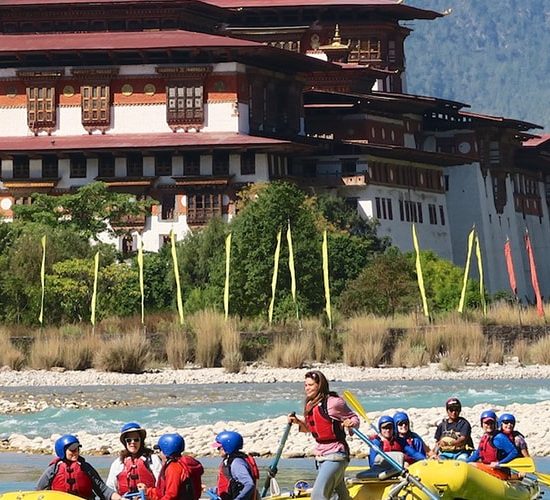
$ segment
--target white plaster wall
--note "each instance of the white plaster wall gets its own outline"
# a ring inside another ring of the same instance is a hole
[[[375,197],[390,198],[392,201],[393,220],[379,219],[378,236],[390,236],[393,244],[403,251],[413,251],[412,234],[412,223],[400,220],[399,199],[422,203],[423,223],[416,223],[416,227],[420,248],[433,251],[443,258],[452,260],[453,252],[451,245],[451,234],[447,212],[445,195],[440,193],[423,192],[371,184],[354,193],[350,190],[346,190],[346,196],[358,196],[359,215],[376,218]],[[435,204],[437,208],[438,224],[434,225],[430,224],[429,219],[428,204]],[[445,225],[441,225],[439,217],[439,204],[444,207],[446,218]]]
[[[545,297],[550,295],[550,271],[545,261],[550,251],[550,238],[548,209],[543,197],[543,217],[528,215],[523,218],[522,214],[515,211],[513,199],[513,185],[509,177],[506,181],[507,203],[501,215],[495,211],[491,173],[484,179],[478,164],[474,164],[447,168],[446,173],[449,177],[448,203],[455,263],[461,266],[465,264],[467,248],[467,237],[474,223],[480,238],[486,286],[489,293],[510,290],[504,254],[504,247],[507,237],[510,239],[518,289],[518,295],[523,301],[526,295],[530,300],[534,300],[530,279],[529,268],[523,239],[526,227],[529,231],[537,264],[538,275],[541,292]],[[471,275],[477,277],[477,271],[474,260]],[[544,185],[540,183],[540,192],[544,194]]]
[[[0,135],[8,137],[23,136],[34,135],[29,129],[27,123],[26,107],[22,108],[0,108]]]
[[[236,155],[234,156],[236,161],[235,166],[230,168],[230,173],[234,175],[233,182],[248,182],[252,183],[261,182],[269,182],[269,176],[267,154],[263,153],[256,153],[255,158],[255,174],[251,175],[241,175],[240,170],[240,158]]]
[[[404,147],[409,148],[416,149],[416,141],[414,135],[414,134],[404,132]]]
[[[249,108],[248,104],[246,104],[239,102],[238,105],[238,129],[239,133],[246,134],[250,133],[249,118]]]
[[[239,124],[238,105],[236,101],[234,102],[212,103],[205,104],[205,126],[202,130],[206,132],[239,132]]]
[[[166,121],[166,104],[153,104],[151,105],[118,105],[113,107],[111,118],[111,128],[107,133],[116,134],[143,133],[161,133],[172,132]]]

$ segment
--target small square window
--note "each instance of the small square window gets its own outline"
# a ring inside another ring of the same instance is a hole
[[[254,175],[256,172],[255,153],[251,152],[247,152],[241,155],[241,175]]]
[[[87,164],[85,156],[73,156],[70,160],[70,178],[86,178],[87,174]]]
[[[155,156],[155,176],[172,176],[172,155],[169,153],[157,153]]]

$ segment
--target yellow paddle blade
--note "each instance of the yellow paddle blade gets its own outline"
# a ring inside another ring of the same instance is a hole
[[[537,478],[539,482],[547,486],[550,486],[550,474],[547,474],[536,472],[534,473]]]
[[[515,470],[527,473],[534,473],[536,469],[533,459],[530,457],[520,457],[502,465],[508,467]]]
[[[371,421],[368,416],[365,410],[361,404],[355,396],[349,391],[345,390],[343,393],[343,397],[353,410],[359,415],[371,426]]]

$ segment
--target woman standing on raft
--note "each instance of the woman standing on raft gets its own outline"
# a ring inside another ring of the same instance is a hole
[[[289,423],[298,425],[300,432],[310,432],[318,443],[314,450],[318,469],[318,473],[311,496],[311,500],[328,500],[335,492],[341,500],[349,500],[349,494],[344,482],[345,469],[349,462],[349,447],[346,441],[346,433],[344,429],[359,428],[359,418],[336,393],[330,391],[327,379],[320,371],[314,370],[306,373],[304,386],[305,392],[304,421],[293,414],[288,416]]]

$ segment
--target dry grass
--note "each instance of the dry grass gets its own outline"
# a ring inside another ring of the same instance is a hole
[[[0,332],[0,366],[7,366],[14,370],[20,370],[24,367],[26,359],[24,353],[17,349],[11,342],[9,334],[4,332]]]
[[[43,369],[47,370],[53,367],[62,367],[64,359],[64,341],[63,337],[57,329],[49,329],[38,334],[30,350],[29,361],[29,367],[36,369]]]
[[[302,368],[311,357],[311,342],[305,337],[300,337],[289,340],[285,337],[277,337],[274,342],[273,346],[266,356],[266,361],[269,365],[274,367],[295,368]]]
[[[505,355],[504,345],[500,342],[493,339],[487,350],[487,362],[492,363],[504,364]]]
[[[136,315],[132,316],[124,317],[113,316],[102,320],[98,325],[96,331],[101,334],[114,335],[119,335],[127,333],[133,333],[137,331],[143,331],[144,327],[141,323],[141,315]]]
[[[175,369],[183,369],[189,359],[190,351],[187,333],[183,327],[177,327],[173,324],[166,334],[166,358],[169,365]]]
[[[428,352],[426,348],[424,331],[414,328],[408,330],[406,335],[398,344],[393,352],[392,361],[392,366],[409,367],[413,367],[424,366],[430,361]]]
[[[545,326],[545,318],[538,316],[535,306],[526,306],[501,302],[490,305],[488,309],[485,321],[490,324],[494,324],[510,326],[518,326],[522,325],[533,326]]]
[[[519,363],[524,365],[530,363],[530,352],[529,345],[525,339],[520,339],[515,342],[510,355],[517,357]]]
[[[450,351],[445,353],[440,356],[439,364],[439,368],[443,371],[449,372],[452,371],[459,371],[465,364],[465,360],[463,356],[460,352],[456,351]]]
[[[94,366],[99,370],[126,373],[142,373],[147,366],[150,358],[150,346],[140,329],[133,333],[122,335],[114,338],[102,344],[94,359]]]
[[[343,338],[343,355],[344,363],[350,366],[362,366],[375,367],[379,365],[383,358],[385,341],[387,337],[390,324],[390,320],[386,318],[380,318],[372,315],[366,316],[357,316],[346,321],[344,325],[345,332]]]
[[[64,335],[64,344],[62,352],[62,366],[70,370],[85,370],[93,367],[94,356],[101,348],[104,342],[96,335],[87,334],[69,337]]]
[[[487,359],[487,341],[483,333],[482,326],[477,323],[472,323],[465,321],[459,317],[448,316],[450,322],[444,326],[444,351],[452,353],[451,357],[455,359],[462,358],[465,363],[469,363],[477,365],[485,363]]]
[[[537,364],[546,365],[550,365],[550,335],[545,336],[539,339],[539,340],[529,347],[529,357],[533,363]]]
[[[225,321],[222,336],[222,365],[228,373],[237,373],[240,371],[242,364],[242,355],[240,351],[240,333],[237,327],[236,321],[232,319]]]
[[[187,318],[195,337],[196,342],[195,355],[195,362],[202,367],[214,367],[219,360],[221,348],[221,341],[225,328],[225,321],[223,315],[214,311],[208,310],[203,310]]]
[[[435,326],[428,326],[424,328],[424,340],[430,363],[438,360],[440,355],[444,351],[445,343],[445,331],[443,327],[434,325]]]

